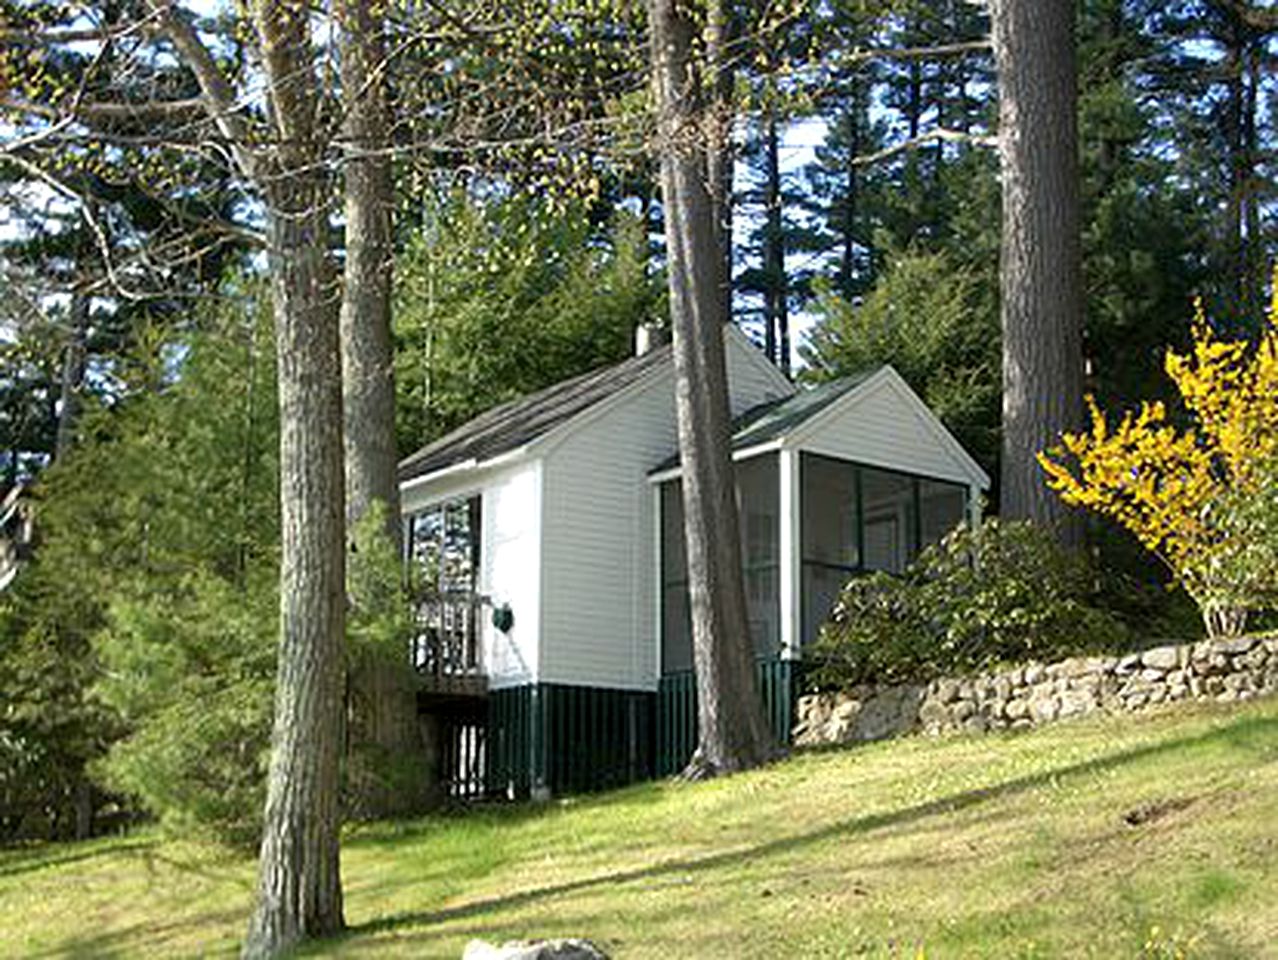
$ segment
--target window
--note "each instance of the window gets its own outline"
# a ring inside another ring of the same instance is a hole
[[[448,501],[409,516],[407,541],[410,560],[415,564],[422,590],[442,596],[476,592],[478,587],[480,551],[480,497]]]
[[[827,618],[843,586],[861,567],[859,472],[855,465],[838,460],[804,453],[801,458],[801,523],[802,617],[804,640],[814,639],[817,626]]]
[[[780,517],[779,468],[777,454],[767,454],[736,463],[737,499],[741,526],[744,584],[750,632],[754,642],[756,655],[763,657],[775,656],[780,650],[779,557]]]
[[[822,623],[828,619],[842,589],[853,576],[869,571],[903,572],[923,546],[935,542],[966,516],[967,492],[963,486],[803,452],[801,456],[801,553],[802,643],[814,641]]]
[[[901,573],[917,552],[918,542],[915,508],[915,479],[907,475],[873,468],[859,468],[862,486],[862,514],[865,569]]]
[[[780,517],[778,455],[767,454],[736,463],[737,499],[741,529],[743,576],[749,627],[757,656],[775,656],[780,650],[779,555]],[[689,587],[685,548],[681,483],[676,480],[661,484],[662,670],[668,674],[693,669]]]
[[[666,674],[692,670],[691,620],[681,490],[681,485],[677,480],[661,484],[661,530],[662,612],[662,669]]]
[[[935,480],[919,480],[920,529],[922,546],[938,542],[951,530],[966,518],[967,506],[967,492],[962,486]]]
[[[476,670],[479,665],[479,589],[481,565],[481,499],[477,496],[438,504],[410,516],[407,522],[406,550],[417,580],[418,598],[416,605],[417,634],[413,644],[413,664],[420,670],[437,673],[456,673]]]

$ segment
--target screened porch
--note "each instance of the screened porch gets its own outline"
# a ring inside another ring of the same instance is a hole
[[[742,564],[751,637],[759,660],[797,659],[828,617],[847,580],[874,570],[900,574],[924,546],[933,543],[970,514],[972,497],[966,484],[877,467],[807,451],[781,449],[739,459],[735,465],[742,545]],[[692,670],[691,624],[680,481],[675,477],[658,483],[660,522],[660,632],[661,674],[668,676]]]

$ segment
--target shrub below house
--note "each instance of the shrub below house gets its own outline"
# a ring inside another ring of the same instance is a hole
[[[1131,634],[1119,620],[1097,605],[1097,580],[1085,558],[1060,548],[1046,531],[1031,524],[988,519],[976,527],[960,526],[922,553],[901,577],[881,572],[853,579],[844,589],[832,615],[810,652],[810,683],[825,690],[863,683],[895,683],[982,670],[1000,662],[1055,659],[1081,653],[1127,646]]]

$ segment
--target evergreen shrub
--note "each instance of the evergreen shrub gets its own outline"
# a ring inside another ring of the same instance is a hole
[[[1045,661],[1127,645],[1130,636],[1123,624],[1096,604],[1097,581],[1084,556],[1060,548],[1046,530],[1029,523],[987,519],[974,528],[960,524],[937,544],[925,549],[901,577],[880,571],[852,579],[845,587],[829,621],[809,653],[809,681],[819,689],[842,688],[864,683],[922,682],[937,676],[976,672],[998,664],[1035,659]]]

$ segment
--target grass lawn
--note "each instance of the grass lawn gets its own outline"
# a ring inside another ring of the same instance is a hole
[[[1278,698],[1230,708],[1182,707],[1138,718],[1098,718],[1018,735],[942,740],[915,739],[799,756],[765,771],[707,784],[656,783],[588,799],[351,830],[343,848],[349,934],[310,950],[311,955],[458,957],[468,939],[582,935],[621,957],[1278,957]],[[245,925],[254,870],[248,859],[145,833],[111,841],[0,850],[0,956],[146,956],[232,953]]]

